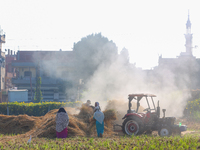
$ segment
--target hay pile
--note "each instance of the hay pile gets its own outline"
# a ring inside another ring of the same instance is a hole
[[[32,137],[40,137],[55,138],[56,136],[56,126],[55,119],[58,109],[54,109],[54,110],[49,111],[45,116],[37,117],[25,115],[11,116],[4,115],[0,115],[0,134],[22,134],[17,136],[16,137],[16,138],[23,137],[28,137],[32,134]],[[90,120],[89,120],[93,115],[93,110],[91,109],[85,108],[84,106],[80,108],[80,113],[77,115],[72,115],[68,108],[64,109],[68,112],[69,118],[68,135],[69,137],[76,136],[96,136],[96,130],[95,126],[93,126],[94,122],[90,122]],[[109,122],[109,117],[111,122],[115,117],[116,119],[116,114],[111,110],[107,110],[107,112],[105,112],[105,124],[112,124],[110,123]],[[104,135],[107,136],[114,134],[111,127],[105,126],[105,130]]]
[[[115,111],[115,115],[117,116],[114,122],[114,124],[118,124],[121,125],[124,120],[122,120],[122,119],[127,112],[128,108],[128,100],[110,100],[109,102],[108,100],[107,106],[104,108],[107,110],[113,110]],[[132,109],[135,109],[135,111],[137,107],[135,102],[133,100],[132,103]],[[143,112],[144,108],[145,107],[140,106],[138,111],[139,113]]]
[[[84,105],[83,104],[81,108],[80,109],[80,113],[79,111],[78,115],[74,115],[81,120],[86,123],[89,123],[90,122],[90,118],[92,117],[94,112],[92,108],[93,107],[88,107]]]
[[[25,133],[31,130],[35,125],[35,124],[40,117],[31,117],[27,115],[11,116],[4,115],[0,115],[0,133],[3,134],[20,134]]]
[[[56,109],[49,112],[44,116],[42,120],[41,125],[35,132],[35,136],[42,137],[55,138],[56,136],[56,125],[55,120],[56,114],[58,110],[59,109]],[[68,113],[70,122],[69,120],[68,132],[69,136],[86,136],[86,134],[85,130],[87,127],[87,125],[83,122],[81,121],[77,118],[70,114],[69,115]]]
[[[105,123],[108,127],[112,127],[113,125],[113,121],[117,119],[116,112],[114,109],[110,109],[103,111],[105,117],[104,121]]]

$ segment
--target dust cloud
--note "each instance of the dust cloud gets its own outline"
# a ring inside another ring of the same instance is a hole
[[[77,93],[82,95],[79,100],[86,102],[89,98],[92,102],[92,106],[97,100],[100,104],[102,109],[105,109],[107,104],[109,100],[116,100],[120,101],[122,105],[115,108],[124,114],[128,110],[128,105],[123,104],[128,102],[128,94],[139,93],[146,93],[158,95],[155,99],[155,105],[159,101],[161,109],[161,117],[162,115],[162,109],[166,109],[166,116],[182,117],[183,111],[186,105],[187,101],[191,96],[190,89],[196,89],[199,82],[195,76],[199,71],[197,68],[200,68],[195,58],[187,59],[183,59],[180,57],[173,60],[168,65],[164,66],[159,57],[159,65],[151,70],[143,70],[130,63],[126,64],[124,58],[119,56],[111,62],[107,63],[106,62],[99,65],[91,78],[84,83],[84,91],[80,93],[77,88],[78,82],[75,77],[71,74],[69,74],[69,70],[74,68],[72,64],[71,67],[65,66],[58,68],[63,65],[61,60],[68,59],[71,61],[68,63],[74,63],[70,59],[71,57],[67,58],[61,54],[59,55],[53,55],[47,57],[52,57],[51,61],[41,60],[43,69],[44,67],[47,75],[54,77],[73,83],[72,86],[67,88],[66,93],[68,96],[68,98],[73,96],[77,98]],[[143,108],[147,108],[146,101],[145,99],[140,101]]]
[[[158,66],[151,70],[142,70],[131,65],[124,65],[122,59],[117,59],[108,65],[103,64],[99,67],[91,78],[86,84],[88,91],[84,93],[82,100],[90,99],[93,103],[96,101],[100,102],[100,105],[105,109],[106,105],[109,100],[117,100],[121,101],[122,106],[118,105],[116,109],[125,114],[128,108],[128,105],[123,104],[128,102],[128,94],[139,93],[145,93],[154,94],[158,96],[154,99],[157,108],[158,99],[161,109],[161,117],[162,115],[162,109],[166,109],[166,116],[182,117],[182,115],[188,99],[191,97],[190,89],[195,88],[197,82],[192,76],[193,73],[200,70],[196,70],[197,67],[193,71],[192,66],[197,66],[197,62],[194,60],[189,62],[184,60],[180,60],[180,58],[177,58],[179,63],[176,63],[177,60],[175,58],[175,63],[167,66]],[[141,102],[141,107],[147,108],[146,101],[144,98]]]

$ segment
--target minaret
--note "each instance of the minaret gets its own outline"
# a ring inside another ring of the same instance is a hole
[[[191,23],[189,17],[189,9],[188,11],[188,19],[186,25],[186,32],[185,36],[186,42],[185,46],[186,48],[186,54],[188,55],[192,55],[192,40],[191,27]]]

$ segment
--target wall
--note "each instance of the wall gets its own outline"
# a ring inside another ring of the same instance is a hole
[[[9,90],[8,93],[8,101],[11,102],[16,102],[14,101],[23,102],[21,101],[27,102],[28,100],[28,90]]]
[[[0,66],[1,70],[0,76],[1,78],[1,89],[5,89],[5,68],[1,67]]]

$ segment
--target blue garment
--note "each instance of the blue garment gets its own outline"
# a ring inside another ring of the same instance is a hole
[[[100,123],[96,120],[96,128],[98,137],[100,136],[100,132],[103,136],[104,128],[104,120],[102,124]]]

